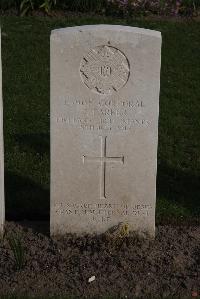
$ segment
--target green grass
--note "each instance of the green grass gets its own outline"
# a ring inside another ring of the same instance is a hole
[[[50,173],[49,152],[49,59],[49,38],[51,29],[69,26],[103,23],[128,25],[142,27],[161,31],[163,38],[160,107],[158,165],[157,192],[157,222],[185,221],[189,222],[200,217],[200,79],[200,60],[199,56],[200,42],[200,23],[193,21],[184,22],[147,20],[121,20],[96,17],[84,17],[75,18],[44,18],[28,17],[24,18],[12,17],[1,17],[2,26],[3,68],[4,115],[6,186],[6,211],[8,219],[49,219],[49,177]]]

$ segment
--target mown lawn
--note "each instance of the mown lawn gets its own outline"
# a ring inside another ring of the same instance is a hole
[[[200,212],[200,65],[200,23],[193,21],[126,20],[121,20],[98,17],[45,18],[27,17],[23,18],[15,17],[1,17],[2,29],[3,73],[5,151],[6,185],[6,209],[7,219],[49,219],[49,183],[50,169],[49,156],[50,150],[49,129],[49,117],[50,113],[49,100],[49,36],[52,29],[69,26],[104,23],[119,24],[142,27],[161,31],[163,38],[160,107],[159,136],[157,189],[157,223],[164,222],[189,222],[199,218]]]

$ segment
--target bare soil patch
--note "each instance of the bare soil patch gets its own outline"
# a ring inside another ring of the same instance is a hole
[[[172,296],[176,298],[191,298],[193,294],[198,294],[200,289],[200,226],[194,226],[186,227],[158,226],[155,241],[146,240],[131,234],[122,237],[118,237],[107,234],[96,236],[88,235],[80,237],[70,234],[62,238],[52,239],[46,234],[40,233],[29,227],[10,222],[6,227],[6,234],[4,240],[0,244],[0,295],[13,294],[35,296],[47,296],[73,295],[77,297],[98,298],[109,295],[118,298],[154,298]],[[7,238],[10,233],[21,237],[21,242],[24,249],[25,259],[24,267],[17,271],[14,257]],[[91,276],[95,276],[95,280],[88,282]]]

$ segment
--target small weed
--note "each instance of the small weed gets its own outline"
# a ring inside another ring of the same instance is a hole
[[[11,236],[7,236],[7,239],[9,243],[11,249],[13,253],[16,269],[17,270],[21,270],[23,268],[25,259],[25,255],[24,248],[22,244],[21,237],[19,236],[9,235]]]
[[[127,223],[123,223],[123,225],[121,225],[119,235],[120,239],[121,238],[127,237],[129,234],[129,225]]]
[[[116,226],[115,226],[108,230],[105,234],[107,238],[108,241],[115,246],[120,246],[123,242],[126,237],[128,237],[129,233],[129,225],[126,223],[121,222]]]

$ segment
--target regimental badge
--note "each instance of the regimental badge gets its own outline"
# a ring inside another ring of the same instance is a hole
[[[130,69],[128,60],[124,54],[118,49],[113,47],[104,45],[105,46],[100,46],[93,49],[85,56],[83,58],[81,62],[80,68],[80,72],[82,80],[87,87],[93,91],[97,93],[104,94],[111,94],[118,91],[120,89],[126,84],[129,78],[130,73]]]

